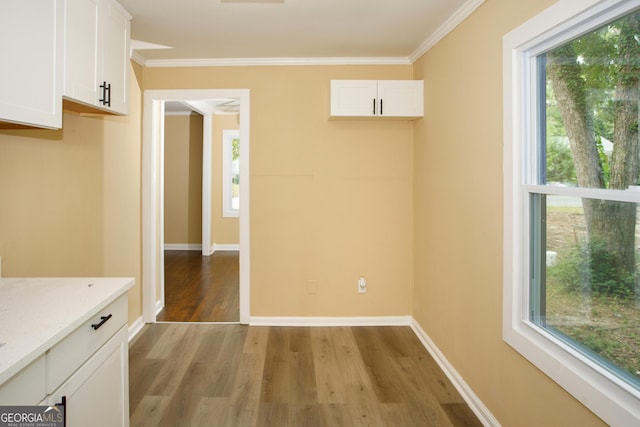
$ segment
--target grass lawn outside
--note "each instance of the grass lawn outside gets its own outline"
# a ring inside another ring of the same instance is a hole
[[[547,326],[586,346],[592,351],[627,372],[636,386],[640,387],[640,294],[625,298],[609,296],[599,296],[568,290],[553,272],[557,265],[547,267],[546,298],[546,318]],[[547,212],[547,250],[558,253],[557,263],[562,263],[562,254],[581,240],[586,238],[586,229],[582,207],[550,206]],[[636,225],[636,249],[639,245],[640,225]]]

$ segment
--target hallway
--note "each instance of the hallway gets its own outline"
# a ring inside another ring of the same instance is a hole
[[[167,250],[165,254],[165,307],[157,316],[157,321],[180,322],[239,322],[239,251],[219,251],[208,257],[202,256],[200,251],[185,251]]]

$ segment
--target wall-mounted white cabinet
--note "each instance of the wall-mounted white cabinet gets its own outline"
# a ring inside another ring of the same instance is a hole
[[[419,80],[331,80],[331,90],[330,117],[377,117],[400,118],[416,118],[423,117],[424,111],[423,81]]]
[[[3,1],[0,16],[0,117],[0,127],[11,127],[15,124],[49,128],[60,128],[62,124],[63,44],[64,1],[60,0],[42,1],[38,0]]]
[[[67,99],[102,110],[119,114],[127,114],[129,103],[129,71],[130,15],[120,4],[113,0],[66,0],[64,34],[64,79],[63,94]]]

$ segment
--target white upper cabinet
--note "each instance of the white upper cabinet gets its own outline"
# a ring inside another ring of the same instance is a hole
[[[379,117],[412,118],[424,117],[423,81],[419,80],[331,80],[331,117]]]
[[[64,96],[73,101],[103,110],[120,114],[127,114],[129,107],[129,71],[130,15],[114,0],[66,0],[65,19],[65,61]]]
[[[0,91],[0,122],[48,128],[60,128],[62,124],[63,44],[63,0],[44,1],[40,0],[3,1],[0,16]],[[0,127],[6,127],[7,123],[0,123]]]

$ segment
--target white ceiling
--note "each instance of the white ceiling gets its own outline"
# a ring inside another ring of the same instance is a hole
[[[408,61],[442,36],[479,5],[484,0],[181,0],[118,0],[132,15],[131,37],[137,41],[171,47],[167,49],[136,49],[135,54],[137,59],[150,64],[160,61],[287,58],[388,58],[404,59]]]

